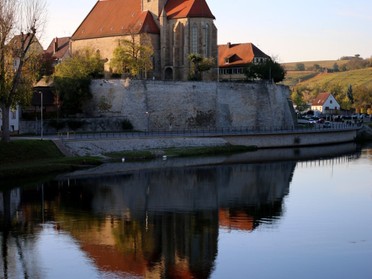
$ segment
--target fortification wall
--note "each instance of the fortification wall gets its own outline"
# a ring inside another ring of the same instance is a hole
[[[245,83],[189,82],[140,81],[126,80],[94,80],[91,85],[93,98],[85,107],[85,111],[93,117],[124,117],[130,121],[137,130],[149,130],[163,129],[167,130],[180,129],[223,128],[240,127],[247,127],[284,128],[293,127],[294,123],[289,102],[289,91],[287,87],[273,84],[255,83]]]

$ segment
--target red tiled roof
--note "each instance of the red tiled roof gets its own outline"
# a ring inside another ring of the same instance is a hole
[[[220,68],[233,66],[244,65],[252,62],[255,57],[266,58],[271,58],[259,49],[252,43],[232,44],[218,45],[218,64]],[[226,59],[229,59],[229,63],[226,63]]]
[[[24,41],[24,46],[28,45],[31,39],[31,37],[33,38],[30,47],[34,47],[35,50],[36,48],[36,47],[42,51],[43,49],[39,41],[36,36],[32,36],[30,33],[26,34],[23,34],[23,33],[19,35],[16,35],[12,38],[8,44],[9,47],[14,50],[18,52],[21,47],[23,39]]]
[[[182,18],[193,18],[198,17],[207,18],[211,18],[215,19],[215,18],[208,6],[205,0],[169,0],[165,6],[165,10],[167,17],[171,19]]]
[[[324,92],[322,93],[321,93],[313,100],[312,105],[313,106],[323,106],[324,104],[331,95],[330,93]]]
[[[160,31],[152,16],[149,12],[141,12],[141,1],[137,0],[99,0],[75,32],[71,39],[75,40],[123,35],[130,34],[137,34],[141,32],[154,33],[159,33]]]
[[[60,38],[54,38],[48,47],[45,52],[48,53],[50,53],[54,58],[59,59],[63,58],[69,50],[69,47],[70,37],[64,37]]]
[[[139,17],[138,24],[138,29],[139,27],[138,33],[149,33],[156,34],[160,33],[160,31],[158,25],[156,24],[154,19],[152,15],[149,11],[145,11],[147,12],[143,12]]]

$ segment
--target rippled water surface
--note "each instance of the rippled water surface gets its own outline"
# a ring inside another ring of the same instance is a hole
[[[150,165],[110,165],[84,174],[76,173],[38,184],[23,185],[0,192],[0,239],[1,245],[0,278],[254,278],[372,278],[372,147],[364,147],[361,151],[351,144],[332,147],[291,150],[270,150],[236,155],[229,157],[189,159],[183,161],[170,159]]]

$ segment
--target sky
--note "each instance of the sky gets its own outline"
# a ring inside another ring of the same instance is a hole
[[[364,58],[372,58],[372,0],[302,0],[263,0],[259,1],[245,0],[207,0],[208,5],[216,18],[215,23],[218,29],[218,44],[251,42],[281,63],[288,62],[329,60],[338,59],[343,56],[353,56],[357,54]],[[54,37],[71,36],[98,0],[46,0],[48,17],[46,28],[41,40],[45,49]]]

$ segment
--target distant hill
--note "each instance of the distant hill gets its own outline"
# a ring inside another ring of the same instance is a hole
[[[329,73],[321,73],[317,74],[310,78],[300,81],[297,85],[306,86],[312,88],[318,87],[322,88],[326,88],[332,85],[337,85],[346,88],[350,85],[354,87],[366,85],[365,86],[372,84],[372,68],[366,68],[364,69],[355,70],[343,72]]]
[[[308,103],[317,96],[320,92],[328,92],[332,93],[343,109],[347,109],[354,108],[358,111],[365,112],[372,110],[372,67],[361,69],[342,72],[328,73],[322,73],[307,71],[288,71],[286,80],[282,83],[289,86],[292,88],[293,94],[301,94],[304,101]],[[352,87],[355,103],[350,103],[347,93],[350,84]]]
[[[319,72],[311,71],[287,71],[286,77],[282,84],[292,87],[298,84],[299,83],[313,78],[319,74]]]
[[[339,67],[340,67],[348,63],[350,61],[348,60],[325,60],[323,61],[304,61],[287,63],[283,63],[280,65],[284,66],[287,71],[296,71],[297,64],[304,64],[305,68],[305,70],[308,70],[314,67],[314,65],[318,65],[322,68],[326,68],[330,69],[333,68],[333,67],[336,62]]]

